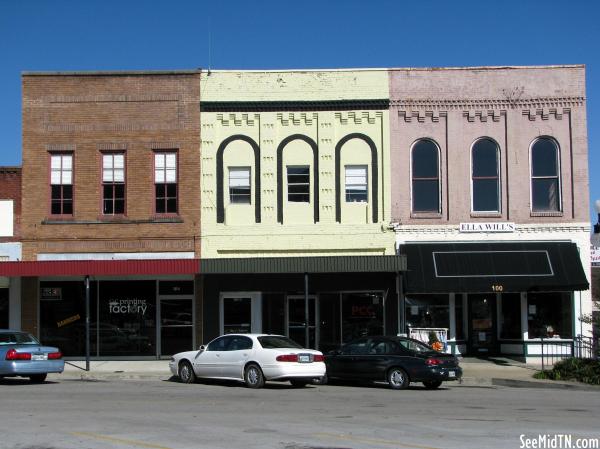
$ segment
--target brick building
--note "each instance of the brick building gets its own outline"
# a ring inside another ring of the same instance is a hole
[[[21,259],[20,227],[21,207],[21,167],[0,167],[0,263],[11,261],[17,261]],[[20,277],[0,277],[0,328],[20,326]]]
[[[101,357],[136,356],[156,356],[192,346],[195,340],[196,298],[195,278],[200,250],[199,239],[199,100],[200,84],[198,71],[175,71],[171,72],[23,73],[23,169],[21,233],[23,247],[21,311],[21,326],[49,344],[56,343],[68,355],[82,355],[85,308],[85,278],[90,280],[92,355]]]

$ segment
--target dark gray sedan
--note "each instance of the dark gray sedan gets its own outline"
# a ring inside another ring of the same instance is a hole
[[[374,381],[386,381],[392,389],[403,389],[408,387],[411,382],[422,382],[427,389],[436,389],[445,381],[455,381],[461,379],[462,371],[455,356],[438,352],[434,350],[429,346],[416,340],[403,337],[381,336],[359,338],[344,345],[338,350],[332,351],[325,356],[328,379],[340,379]]]
[[[62,354],[58,348],[43,345],[33,336],[26,332],[0,329],[0,377],[29,377],[32,382],[43,382],[46,378],[48,373],[61,373],[64,369],[64,361],[62,358]]]

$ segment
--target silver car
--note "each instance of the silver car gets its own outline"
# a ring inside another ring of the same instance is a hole
[[[48,373],[61,373],[64,369],[64,361],[62,358],[62,354],[58,348],[43,345],[34,337],[28,333],[19,331],[0,329],[0,377],[29,377],[32,382],[43,382],[46,378]]]

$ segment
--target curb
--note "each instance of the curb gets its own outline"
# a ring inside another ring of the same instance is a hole
[[[586,391],[591,391],[600,392],[600,386],[589,385],[580,383],[571,383],[556,381],[548,381],[522,380],[498,378],[491,378],[491,384],[497,386],[501,386],[513,388],[529,388],[564,389]]]

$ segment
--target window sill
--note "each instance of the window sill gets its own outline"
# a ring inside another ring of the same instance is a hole
[[[421,219],[439,219],[443,218],[441,213],[433,212],[411,212],[410,218]]]
[[[533,217],[563,217],[564,213],[561,211],[531,211],[530,216]]]
[[[471,212],[471,217],[474,218],[502,218],[502,213],[498,212]]]

